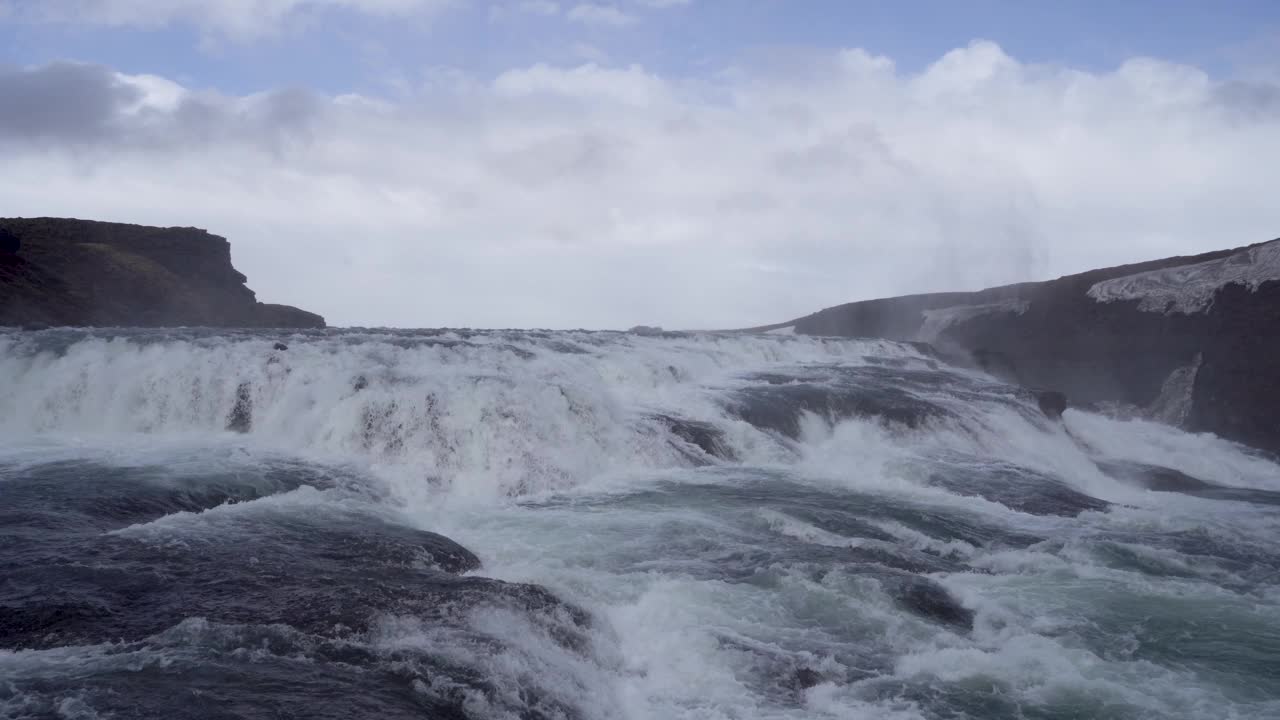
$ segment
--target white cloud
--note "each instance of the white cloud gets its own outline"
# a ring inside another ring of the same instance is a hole
[[[572,21],[588,25],[608,27],[624,27],[636,23],[635,17],[614,6],[588,3],[575,5],[566,16]]]
[[[596,105],[609,101],[636,106],[650,106],[667,99],[668,86],[662,79],[646,72],[637,64],[624,69],[611,69],[589,64],[570,69],[564,69],[539,64],[528,68],[504,72],[495,79],[493,87],[498,94],[511,97],[547,95],[554,95],[581,100]]]
[[[283,91],[240,97],[193,92],[160,78],[121,75],[92,65],[0,70],[0,97],[23,100],[0,105],[0,207],[6,215],[61,215],[208,228],[231,239],[236,262],[264,300],[298,303],[340,324],[727,327],[785,320],[841,301],[905,293],[975,288],[1269,239],[1280,233],[1280,209],[1271,192],[1280,180],[1280,86],[1215,80],[1193,67],[1137,58],[1107,73],[1023,64],[989,43],[974,43],[914,75],[861,50],[814,54],[799,63],[730,69],[709,80],[672,80],[640,67],[534,65],[489,79],[462,76],[420,84],[416,95],[395,101]]]
[[[244,39],[275,32],[286,21],[308,12],[336,8],[378,16],[426,16],[452,4],[457,0],[41,0],[27,4],[11,0],[0,0],[0,12],[6,7],[20,19],[31,21],[66,22],[136,27],[159,27],[175,23],[189,23],[209,32]]]
[[[182,85],[162,77],[153,75],[128,75],[116,72],[117,80],[136,89],[138,93],[137,101],[130,107],[123,108],[123,112],[136,114],[154,111],[169,113],[176,111],[191,94]]]

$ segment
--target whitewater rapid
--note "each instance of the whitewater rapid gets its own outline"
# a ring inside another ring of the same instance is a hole
[[[1280,718],[1280,466],[1239,445],[1153,423],[1069,410],[1060,423],[1043,417],[1030,393],[943,363],[926,346],[805,336],[497,331],[318,331],[288,335],[222,331],[54,330],[0,334],[0,540],[0,566],[10,577],[0,589],[0,641],[0,717],[220,717],[278,709],[310,717],[607,718]],[[204,698],[203,703],[165,702],[165,693]]]

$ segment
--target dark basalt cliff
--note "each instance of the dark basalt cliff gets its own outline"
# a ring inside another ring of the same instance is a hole
[[[258,303],[244,276],[232,267],[228,240],[197,228],[163,228],[72,219],[44,218],[0,218],[0,326],[186,326],[306,328],[326,326],[323,317],[289,306]]]
[[[852,303],[830,308],[783,325],[803,334],[877,337],[930,342],[941,352],[1027,387],[1061,389],[1075,405],[1115,406],[1194,431],[1206,431],[1268,451],[1280,452],[1280,240],[1248,247],[1097,270],[1049,281],[1006,286],[977,292],[919,295]]]

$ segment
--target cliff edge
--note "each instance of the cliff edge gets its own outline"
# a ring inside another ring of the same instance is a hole
[[[0,326],[186,326],[310,328],[326,326],[323,317],[290,306],[261,303],[245,284],[247,278],[232,267],[229,241],[199,228],[166,228],[62,218],[0,218]]]
[[[1049,281],[1018,284],[974,292],[927,294],[851,303],[829,308],[797,320],[756,330],[788,328],[800,334],[874,337],[929,342],[941,352],[1017,384],[1066,392],[1073,404],[1116,407],[1193,431],[1207,432],[1280,454],[1280,317],[1280,239],[1245,247],[1091,271]]]

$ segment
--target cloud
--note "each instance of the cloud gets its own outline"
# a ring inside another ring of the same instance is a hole
[[[103,67],[68,63],[56,63],[39,68],[24,70],[0,66],[0,110],[0,139],[27,141],[52,140],[61,144],[76,145],[92,142],[130,129],[124,122],[126,109],[141,100],[143,93],[140,88],[122,81],[118,75]]]
[[[601,68],[593,63],[566,70],[539,63],[529,68],[504,72],[494,80],[493,89],[497,94],[510,97],[537,97],[556,96],[575,99],[593,105],[610,102],[643,107],[648,107],[664,100],[669,87],[662,79],[646,72],[638,64],[622,69]]]
[[[1262,81],[1221,82],[1193,67],[1137,57],[1106,73],[1024,63],[981,41],[949,53],[919,73],[902,73],[890,59],[854,49],[731,68],[701,79],[667,77],[640,66],[530,66],[485,78],[458,74],[424,83],[397,100],[285,90],[246,96],[197,92],[156,76],[125,75],[103,67],[64,64],[0,70],[0,107],[0,207],[6,215],[60,215],[207,228],[232,239],[234,258],[264,300],[297,303],[342,324],[593,327],[733,327],[785,320],[840,302],[894,294],[975,288],[1268,239],[1280,233],[1280,211],[1270,190],[1280,181],[1280,88]]]
[[[153,75],[125,75],[97,65],[62,62],[28,69],[0,66],[0,119],[0,148],[18,151],[34,148],[69,150],[98,157],[128,150],[180,152],[194,147],[229,144],[276,152],[285,143],[304,140],[331,101],[298,89],[273,91],[238,97],[192,92],[172,81]]]
[[[639,19],[616,6],[592,3],[581,3],[572,7],[565,15],[571,21],[587,25],[610,27],[623,27],[634,24]],[[506,21],[529,15],[551,17],[560,15],[562,9],[559,3],[552,0],[508,0],[504,2],[495,2],[489,9],[489,18],[493,21]],[[690,4],[690,0],[633,0],[634,4],[642,8],[661,10]]]
[[[338,9],[370,15],[387,17],[426,16],[453,4],[456,0],[42,0],[26,3],[21,0],[0,0],[0,17],[7,8],[10,15],[24,21],[70,23],[152,28],[178,23],[193,25],[206,32],[242,39],[269,34],[278,30],[283,24],[309,12]]]
[[[569,20],[587,25],[618,28],[631,25],[636,22],[636,18],[614,6],[588,3],[575,5],[568,13],[567,16]]]

